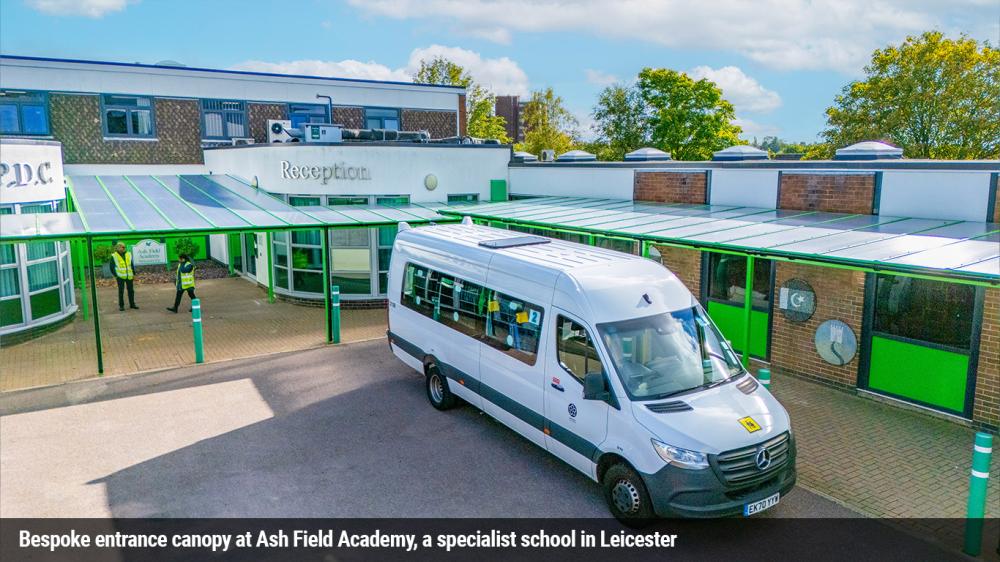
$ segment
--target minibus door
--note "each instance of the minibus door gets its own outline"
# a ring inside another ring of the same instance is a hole
[[[594,451],[606,439],[609,404],[602,400],[585,400],[583,380],[587,373],[606,373],[599,355],[591,333],[582,322],[560,309],[553,309],[555,320],[554,333],[547,344],[551,351],[545,355],[546,375],[544,394],[546,446],[551,452],[586,474],[592,474]]]

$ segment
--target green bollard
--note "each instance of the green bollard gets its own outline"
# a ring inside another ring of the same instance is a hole
[[[192,300],[192,322],[196,363],[204,363],[203,341],[202,318],[201,314],[200,299],[197,298]]]
[[[770,370],[766,368],[763,368],[758,371],[757,377],[760,384],[769,390],[771,381],[771,375]]]
[[[963,551],[970,556],[978,556],[981,552],[981,547],[986,504],[987,486],[992,450],[992,436],[984,432],[978,432],[975,437],[970,482],[970,487],[967,511],[965,534],[965,541]]]
[[[340,295],[339,286],[333,285],[331,292],[331,308],[332,338],[332,342],[336,344],[340,343],[341,337],[341,316]]]

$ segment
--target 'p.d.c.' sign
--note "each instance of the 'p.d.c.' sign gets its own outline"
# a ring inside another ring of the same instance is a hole
[[[158,265],[167,263],[167,253],[165,244],[149,239],[144,239],[132,246],[131,251],[134,265]]]

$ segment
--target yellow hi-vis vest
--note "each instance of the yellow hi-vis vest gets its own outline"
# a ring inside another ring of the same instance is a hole
[[[134,275],[132,264],[132,256],[131,252],[126,251],[123,258],[117,251],[112,253],[115,265],[115,276],[122,279],[133,279]]]
[[[192,266],[192,271],[185,273],[181,271],[182,264],[178,264],[177,273],[179,277],[180,281],[180,286],[182,290],[190,289],[195,287],[194,266]]]

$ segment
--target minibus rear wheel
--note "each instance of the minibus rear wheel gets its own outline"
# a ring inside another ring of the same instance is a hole
[[[457,398],[449,389],[447,378],[443,376],[435,365],[431,364],[426,367],[426,388],[427,396],[432,406],[439,410],[446,410],[454,407],[457,403]]]
[[[642,479],[629,465],[620,462],[613,465],[605,472],[602,482],[605,498],[610,510],[615,518],[627,526],[637,528],[646,526],[653,522],[655,516],[647,489]]]

